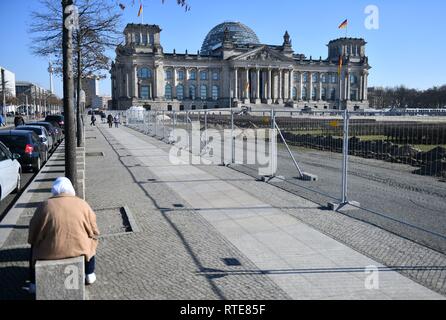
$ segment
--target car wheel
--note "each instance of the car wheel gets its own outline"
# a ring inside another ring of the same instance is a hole
[[[19,193],[21,189],[21,174],[19,171],[17,181],[17,185],[13,192],[14,193]]]
[[[41,165],[41,160],[39,156],[37,159],[36,167],[35,165],[34,170],[34,172],[37,173],[40,171]]]

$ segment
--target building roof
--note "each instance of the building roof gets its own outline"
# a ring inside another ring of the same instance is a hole
[[[260,44],[259,38],[253,30],[247,26],[239,22],[224,22],[214,27],[207,35],[203,43],[201,50],[201,55],[209,55],[212,51],[221,46],[225,38],[225,30],[227,30],[229,39],[235,46],[241,45],[256,44]]]

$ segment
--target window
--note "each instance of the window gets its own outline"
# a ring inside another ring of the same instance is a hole
[[[213,86],[212,87],[212,99],[214,100],[218,100],[219,96],[219,87],[215,85]]]
[[[183,100],[184,98],[184,86],[182,85],[177,85],[176,91],[177,99],[179,100]]]
[[[184,71],[178,71],[178,80],[184,80]]]
[[[317,73],[313,73],[315,74],[312,74],[312,82],[314,83],[318,82],[318,78],[319,78]]]
[[[141,39],[141,35],[139,33],[135,33],[134,35],[135,39],[135,42],[138,46],[140,43]]]
[[[314,88],[312,89],[311,98],[313,101],[318,100],[317,97],[317,92],[316,88]]]
[[[299,78],[300,78],[298,73],[296,72],[294,72],[293,78],[294,76],[294,81],[295,83],[299,82]]]
[[[356,90],[352,90],[351,93],[350,100],[353,101],[357,101],[358,99],[357,100],[358,95],[358,91]]]
[[[165,73],[165,78],[168,80],[172,79],[172,71],[170,70],[166,70]]]
[[[189,79],[192,80],[196,80],[196,71],[191,71],[190,74]]]
[[[154,44],[154,36],[155,35],[151,34],[149,36],[149,42],[150,44]]]
[[[336,84],[337,82],[337,77],[338,79],[337,74],[333,73],[332,75],[331,73],[331,83]]]
[[[322,84],[323,83],[327,83],[327,75],[326,74],[322,74],[321,77]]]
[[[196,98],[196,87],[193,85],[192,84],[189,88],[189,95],[190,99],[195,100]]]
[[[295,87],[293,87],[292,92],[292,98],[293,100],[297,100],[297,88]]]
[[[147,45],[148,42],[148,38],[147,33],[144,33],[142,36],[142,43],[143,45]]]
[[[165,89],[165,99],[171,100],[172,98],[172,86],[170,84],[166,84]]]
[[[356,75],[352,74],[350,76],[350,80],[351,84],[357,84],[358,80],[357,82],[358,79]]]
[[[206,100],[207,98],[207,86],[205,85],[201,85],[200,90],[200,97],[202,100]]]
[[[207,80],[207,72],[205,71],[201,71],[200,74],[200,79],[203,80]]]
[[[335,88],[331,88],[330,93],[330,99],[333,101],[337,100],[336,99],[336,90]]]
[[[220,76],[218,71],[214,71],[212,75],[212,79],[215,80],[219,80],[219,78]]]
[[[146,100],[150,99],[150,87],[148,86],[141,86],[140,94],[140,98],[144,100]]]
[[[308,73],[303,73],[303,83],[307,83],[308,81]]]
[[[327,92],[326,88],[322,88],[321,95],[323,97],[321,97],[323,101],[326,101],[327,97]]]
[[[302,98],[303,100],[307,100],[307,95],[308,97],[307,93],[307,89],[308,88],[304,87],[302,89]]]
[[[138,77],[141,79],[146,79],[151,78],[151,70],[148,68],[144,67],[140,69],[139,68]]]

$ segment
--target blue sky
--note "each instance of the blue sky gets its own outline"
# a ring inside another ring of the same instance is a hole
[[[326,44],[333,39],[345,36],[345,32],[336,28],[345,19],[349,19],[348,37],[364,37],[368,43],[367,52],[372,69],[369,82],[370,86],[387,86],[404,85],[415,88],[424,89],[436,85],[446,84],[446,40],[445,42],[446,21],[444,14],[446,10],[446,2],[439,0],[335,0],[314,0],[310,1],[292,0],[188,0],[192,9],[187,13],[176,5],[176,0],[165,0],[164,6],[161,0],[144,0],[144,23],[158,24],[162,27],[161,39],[165,52],[170,52],[174,49],[181,53],[187,49],[192,53],[200,49],[203,40],[210,29],[223,21],[239,21],[249,26],[256,32],[262,43],[273,44],[282,44],[285,29],[290,33],[295,51],[316,58],[326,58],[327,52]],[[38,7],[38,2],[34,0],[0,0],[0,64],[15,73],[17,80],[36,82],[48,88],[47,60],[32,55],[29,48],[31,42],[28,27],[30,12]],[[364,23],[367,16],[364,11],[368,5],[376,5],[379,9],[379,30],[367,30]],[[124,13],[123,25],[130,22],[136,23],[142,20],[137,17],[138,0],[133,8],[130,0],[109,0],[124,3],[127,7]],[[101,94],[110,94],[109,80],[103,80],[101,84]],[[61,96],[62,88],[61,79],[56,78],[56,92]]]

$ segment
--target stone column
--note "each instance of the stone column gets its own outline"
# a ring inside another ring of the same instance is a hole
[[[138,82],[137,66],[136,63],[133,67],[134,81],[134,86],[133,97],[136,99],[140,98],[139,97],[138,91],[139,93]]]
[[[359,95],[359,100],[362,102],[364,99],[364,94],[363,96],[364,88],[364,75],[362,72],[360,78]]]
[[[258,68],[256,68],[256,91],[255,104],[259,104],[261,103],[260,94],[260,69]]]
[[[283,91],[283,73],[282,69],[279,69],[278,89],[278,104],[283,104],[283,95],[282,97]]]
[[[307,90],[307,95],[309,95],[309,99],[307,100],[312,101],[313,99],[313,94],[312,96],[313,90],[313,73],[311,72],[308,73],[309,83],[309,93]]]
[[[364,88],[363,92],[364,100],[367,101],[368,99],[368,71],[365,71],[364,76]]]
[[[347,79],[346,83],[347,91],[346,93],[347,99],[349,102],[351,98],[351,86],[350,71],[348,71],[347,74],[346,81]]]
[[[234,100],[238,101],[238,88],[239,90],[238,83],[238,68],[235,68],[234,71],[234,83],[235,81],[234,90]]]
[[[210,69],[209,68],[207,73],[208,77],[208,89],[207,91],[208,97],[211,101],[212,97],[212,88],[213,82],[212,84],[213,74],[212,75],[213,71]]]
[[[319,85],[318,100],[321,101],[322,99],[322,82],[321,75],[323,74],[319,73],[318,75]]]
[[[126,81],[125,85],[126,91],[126,97],[129,98],[130,98],[130,77],[129,72],[130,71],[126,70]]]
[[[184,89],[183,88],[184,100],[189,99],[189,69],[187,68],[185,68],[184,73],[183,87]]]
[[[245,81],[244,85],[245,99],[244,103],[250,103],[250,97],[249,90],[250,92],[249,75],[249,68],[246,68],[245,75]]]
[[[303,72],[301,71],[299,76],[300,80],[298,96],[299,101],[302,101],[303,99]]]
[[[173,78],[171,83],[172,87],[172,100],[178,99],[177,98],[176,92],[177,78],[177,72],[176,68],[173,68],[172,75]]]
[[[289,94],[288,99],[289,97],[289,101],[293,101],[293,86],[294,88],[293,79],[294,81],[293,74],[293,69],[290,69],[289,72],[289,79],[288,83],[289,87]]]
[[[268,81],[267,98],[267,104],[272,104],[272,72],[271,68],[268,68]]]

